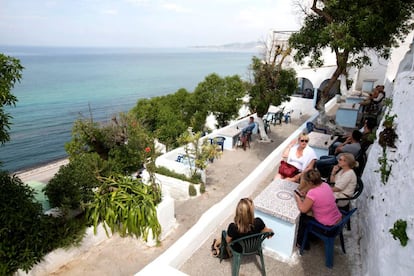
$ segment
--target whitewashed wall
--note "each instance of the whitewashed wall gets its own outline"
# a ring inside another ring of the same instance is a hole
[[[360,237],[360,246],[362,262],[362,270],[364,275],[413,275],[414,267],[414,151],[414,126],[412,112],[414,105],[414,72],[402,72],[395,78],[391,114],[398,114],[395,120],[398,137],[397,150],[387,150],[387,157],[392,167],[391,174],[386,184],[381,183],[381,175],[377,171],[380,166],[377,159],[382,155],[382,147],[376,142],[371,149],[367,165],[364,171],[363,178],[365,189],[357,202]],[[407,222],[407,233],[409,240],[406,247],[402,247],[399,240],[394,240],[389,230],[399,218]],[[377,138],[382,130],[381,126],[377,132]],[[391,68],[391,74],[395,74],[395,68]],[[398,56],[396,60],[402,60]]]

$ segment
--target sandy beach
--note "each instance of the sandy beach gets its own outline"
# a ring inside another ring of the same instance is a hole
[[[41,182],[46,183],[57,173],[60,167],[69,163],[69,159],[62,159],[57,161],[46,164],[47,165],[40,166],[36,168],[18,172],[13,173],[20,178],[23,182],[32,181],[37,181]]]

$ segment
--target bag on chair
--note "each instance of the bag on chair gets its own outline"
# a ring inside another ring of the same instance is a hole
[[[296,175],[299,171],[295,166],[291,165],[285,161],[283,160],[282,160],[279,167],[279,174],[283,176],[284,177],[292,177]]]
[[[220,238],[214,240],[211,246],[212,255],[220,259],[220,263],[222,260],[223,259],[227,259],[232,257],[232,255],[231,251],[228,247],[225,236],[226,236],[226,231],[223,230]]]

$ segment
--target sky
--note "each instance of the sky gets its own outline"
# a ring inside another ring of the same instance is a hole
[[[265,41],[269,30],[292,31],[300,29],[299,16],[295,14],[292,0],[177,0],[170,1],[155,0],[0,0],[0,45],[57,46],[106,47],[179,47],[220,45],[239,42]]]

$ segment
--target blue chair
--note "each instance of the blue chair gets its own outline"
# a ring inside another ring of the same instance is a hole
[[[232,276],[236,276],[239,275],[240,266],[241,262],[241,257],[251,255],[257,255],[256,254],[260,256],[261,265],[261,269],[262,275],[266,275],[263,255],[262,244],[265,239],[274,235],[274,232],[262,232],[260,233],[254,234],[246,236],[230,242],[229,246],[232,252],[233,257],[232,258]]]
[[[307,122],[306,124],[307,132],[309,133],[313,131],[324,132],[322,133],[327,134],[328,130],[323,128],[320,128],[316,127],[314,123],[312,122]]]
[[[364,186],[364,184],[361,178],[359,177],[357,177],[357,184],[355,188],[354,194],[350,197],[346,198],[337,198],[336,201],[338,204],[338,201],[344,201],[344,200],[348,201],[348,204],[342,207],[339,207],[339,209],[343,211],[348,212],[350,211],[350,201],[353,200],[357,199],[361,194],[363,190]],[[347,230],[351,230],[351,227],[350,220],[348,220],[347,225]]]
[[[351,215],[358,209],[356,207],[347,213],[341,210],[344,216],[341,221],[337,224],[333,226],[326,226],[320,223],[315,220],[310,220],[307,225],[304,234],[303,242],[302,242],[300,250],[300,254],[303,255],[304,248],[307,242],[309,233],[311,233],[319,238],[323,240],[325,248],[325,265],[329,268],[333,268],[334,246],[335,239],[339,234],[342,250],[346,254],[344,243],[343,232],[343,228],[350,219]]]
[[[221,147],[221,151],[224,151],[224,142],[226,139],[227,138],[220,136],[216,136],[218,137],[213,138],[213,143],[215,143],[215,144],[220,146]]]

